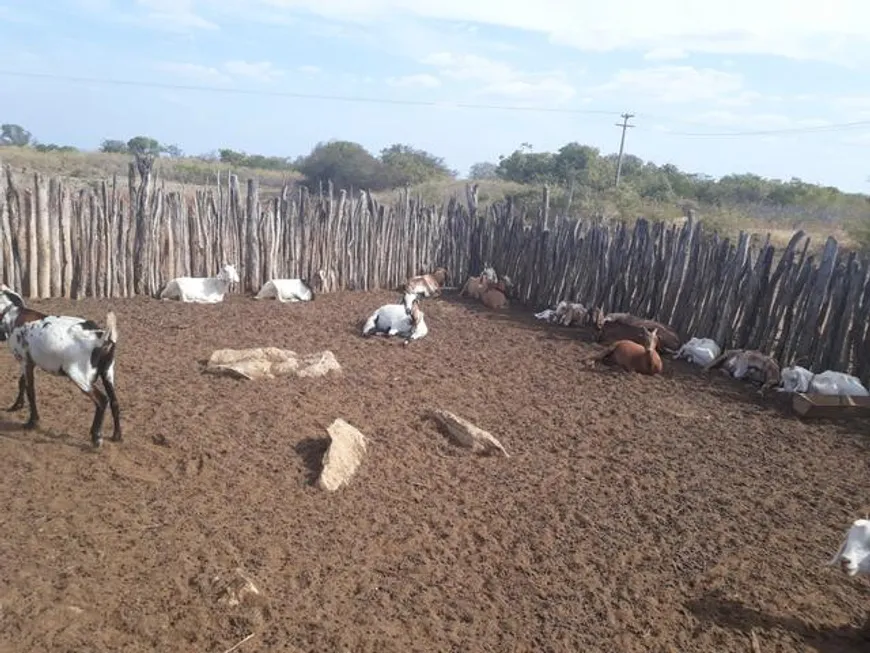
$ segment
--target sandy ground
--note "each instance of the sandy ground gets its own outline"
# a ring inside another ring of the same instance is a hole
[[[653,379],[577,365],[591,349],[585,331],[542,325],[528,315],[491,313],[455,299],[426,300],[430,336],[405,348],[396,340],[359,338],[363,318],[395,293],[339,293],[292,306],[234,296],[221,306],[185,305],[148,299],[31,302],[35,308],[104,320],[109,306],[118,313],[121,338],[117,373],[126,440],[114,444],[108,415],[103,451],[89,452],[90,404],[68,380],[36,373],[41,430],[21,431],[27,413],[0,413],[1,532],[0,651],[197,651],[221,653],[253,633],[236,651],[442,651],[689,652],[750,651],[753,629],[762,653],[868,651],[869,582],[824,566],[849,523],[868,509],[868,423],[802,423],[734,381],[667,360],[664,377]],[[200,374],[200,364],[216,349],[268,345],[308,352],[330,348],[345,369],[341,377],[247,381]],[[346,419],[370,437],[370,452],[350,486],[330,495],[311,486],[326,444],[325,428],[336,416]],[[500,437],[512,458],[478,457],[451,446],[423,412],[432,406],[454,411]],[[239,567],[263,593],[257,599],[230,606],[220,588]],[[17,370],[6,348],[0,355],[0,404],[12,405]]]

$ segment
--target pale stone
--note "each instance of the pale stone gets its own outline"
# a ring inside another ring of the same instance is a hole
[[[272,347],[239,350],[225,349],[213,351],[204,371],[214,374],[226,375],[248,379],[272,378],[284,376],[296,376],[306,378],[323,376],[330,372],[341,372],[341,367],[333,353],[327,350],[304,356],[290,350],[283,350]]]
[[[226,579],[219,577],[213,579],[218,591],[218,602],[231,606],[236,606],[248,600],[259,597],[261,593],[248,575],[240,568],[236,568],[230,578]]]
[[[438,409],[430,412],[431,416],[443,426],[451,440],[460,446],[470,449],[473,453],[486,454],[499,453],[506,457],[510,457],[500,442],[491,434],[468,421],[448,411]]]
[[[317,482],[319,488],[328,491],[334,491],[343,485],[347,484],[358,468],[367,449],[367,440],[361,432],[339,417],[327,429],[331,442],[323,457],[322,470]]]

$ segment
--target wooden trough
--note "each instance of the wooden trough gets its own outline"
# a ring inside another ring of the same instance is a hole
[[[799,417],[838,418],[862,417],[870,415],[870,396],[830,395],[815,393],[806,393],[798,392],[792,394],[792,408]]]

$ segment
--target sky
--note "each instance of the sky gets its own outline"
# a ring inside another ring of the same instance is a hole
[[[784,0],[733,0],[719,3],[631,0],[611,4],[581,0],[50,0],[0,0],[0,123],[20,123],[40,141],[96,150],[102,140],[146,135],[195,155],[227,148],[251,153],[294,157],[308,153],[317,143],[334,139],[357,141],[374,153],[397,142],[434,152],[463,177],[474,162],[496,161],[528,142],[535,151],[553,151],[571,141],[596,146],[604,155],[619,150],[621,113],[632,113],[625,151],[650,161],[716,177],[748,172],[785,180],[795,178],[870,194],[870,3],[848,0],[802,5]]]

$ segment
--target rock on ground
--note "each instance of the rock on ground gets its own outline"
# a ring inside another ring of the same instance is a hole
[[[446,431],[451,440],[456,444],[469,449],[474,453],[487,454],[501,453],[504,457],[510,457],[500,442],[491,434],[468,421],[448,411],[437,409],[430,412],[431,415]]]
[[[213,580],[217,596],[217,602],[225,604],[229,606],[237,606],[251,599],[261,596],[261,592],[254,583],[252,579],[240,568],[236,568],[229,577],[216,576]]]
[[[291,350],[284,350],[271,347],[238,350],[224,349],[214,351],[206,365],[205,371],[210,373],[248,379],[271,378],[294,375],[303,378],[323,376],[330,372],[340,372],[341,368],[333,353],[327,350],[303,356]]]
[[[367,449],[367,440],[361,432],[339,417],[327,429],[331,440],[330,444],[323,458],[323,468],[317,482],[319,488],[328,491],[334,491],[343,485],[347,484],[358,468]]]

